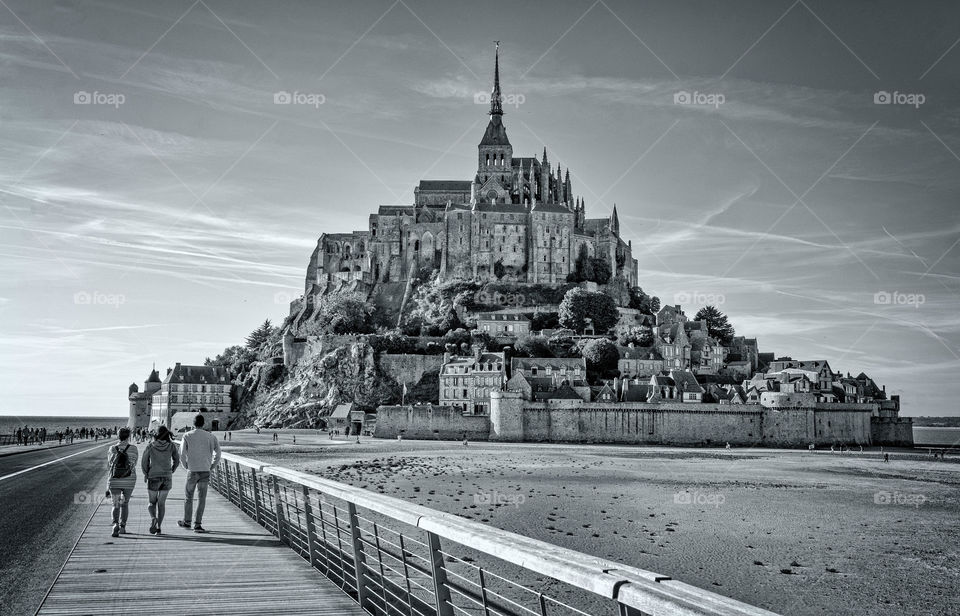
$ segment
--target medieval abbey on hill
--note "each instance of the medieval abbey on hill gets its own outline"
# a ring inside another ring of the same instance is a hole
[[[420,180],[412,205],[380,205],[378,212],[369,216],[369,230],[346,233],[323,233],[308,265],[305,293],[308,297],[328,288],[352,281],[375,283],[407,281],[424,268],[438,270],[440,278],[484,281],[499,280],[526,283],[564,283],[581,251],[591,257],[607,259],[613,276],[637,285],[637,261],[632,257],[632,244],[621,239],[616,207],[606,218],[586,218],[584,199],[574,195],[569,171],[551,167],[544,147],[542,157],[516,157],[504,124],[497,49],[488,123],[478,147],[478,164],[473,180]]]

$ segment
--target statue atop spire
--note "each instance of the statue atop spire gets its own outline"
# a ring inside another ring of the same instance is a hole
[[[489,115],[493,116],[496,115],[503,116],[502,101],[499,74],[499,47],[500,41],[495,41],[495,69],[493,89],[491,95]]]

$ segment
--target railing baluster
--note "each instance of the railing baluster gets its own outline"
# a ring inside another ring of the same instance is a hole
[[[238,499],[238,505],[241,511],[244,512],[244,491],[242,481],[242,474],[239,463],[235,463],[235,476],[237,485]]]
[[[378,525],[375,523],[373,524],[375,543],[377,554],[377,559],[379,567],[381,590],[381,594],[383,603],[384,613],[388,614],[387,606],[386,583],[387,585],[383,562],[383,557],[380,542]]]
[[[280,492],[278,480],[275,475],[271,475],[273,491],[277,536],[281,543],[284,543],[282,528],[283,517],[282,504],[280,497]]]
[[[225,491],[225,495],[232,504],[232,500],[230,495],[229,466],[225,461],[221,461],[222,468],[218,467],[222,472],[218,474],[218,483],[221,491]],[[224,484],[225,479],[225,486]]]
[[[309,560],[311,567],[315,567],[316,560],[315,531],[310,500],[309,488],[305,484],[302,488],[304,503],[303,509],[306,526]]]
[[[401,532],[399,535],[399,543],[401,554],[401,561],[403,566],[404,578],[405,584],[406,584],[408,616],[413,616],[412,609],[412,595],[410,580],[409,567],[408,567],[406,551],[404,543],[404,536]]]
[[[484,572],[483,568],[478,568],[482,603],[483,604],[484,616],[489,616],[489,611],[485,579]]]
[[[434,587],[435,603],[437,616],[453,616],[453,610],[446,575],[445,567],[441,550],[440,541],[438,536],[431,532],[426,532]]]
[[[545,597],[542,593],[538,593],[539,604],[540,608],[541,616],[547,616],[547,610]]]
[[[341,586],[342,590],[347,584],[346,573],[347,569],[344,557],[343,544],[341,534],[341,529],[338,512],[336,506],[333,504],[335,526],[336,530],[337,546],[337,551],[340,564]]]
[[[366,609],[369,604],[369,593],[363,572],[365,564],[356,505],[352,502],[348,502],[349,521],[354,555],[354,562],[356,581],[356,589],[358,596],[358,602],[362,608]]]
[[[251,476],[251,480],[253,487],[254,507],[255,519],[259,525],[263,526],[261,498],[261,488],[255,468],[250,468]]]
[[[326,528],[326,523],[324,517],[324,513],[323,502],[318,494],[317,510],[318,509],[320,517],[320,523],[319,525],[322,544],[323,548],[321,552],[324,565],[324,573],[329,579],[330,575],[330,567],[328,551],[329,549],[327,541]]]

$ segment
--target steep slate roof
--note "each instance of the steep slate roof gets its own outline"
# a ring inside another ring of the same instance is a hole
[[[345,403],[343,404],[339,404],[330,415],[331,418],[341,419],[345,419],[349,418],[354,405],[353,403]]]
[[[547,400],[552,399],[581,399],[581,397],[570,385],[565,382],[560,387],[553,391],[543,393],[539,398]]]
[[[538,202],[533,208],[533,212],[540,212],[559,213],[573,215],[573,212],[567,207],[562,204],[556,203],[548,203]]]
[[[703,393],[704,391],[703,387],[701,386],[692,372],[684,371],[676,371],[671,373],[671,375],[679,391],[684,392],[696,392]]]
[[[504,124],[500,121],[491,118],[487,126],[482,139],[479,145],[509,145],[510,142],[507,136]]]
[[[479,359],[476,359],[473,355],[467,356],[451,356],[450,361],[442,365],[441,374],[450,374],[449,368],[455,366],[467,366],[471,367],[480,364],[492,363],[496,364],[498,362],[504,365],[504,355],[501,353],[495,353],[485,352],[480,354]]]
[[[480,313],[476,316],[478,321],[500,321],[523,322],[528,322],[531,320],[524,315],[519,313],[485,312],[487,313]]]
[[[464,192],[470,192],[472,183],[470,181],[452,180],[420,180],[419,185],[420,191]]]
[[[222,366],[195,366],[176,364],[174,368],[166,376],[162,383],[215,384],[227,384],[230,382],[229,373],[226,367]]]
[[[577,358],[525,358],[515,357],[511,359],[511,371],[522,370],[529,370],[535,367],[539,369],[549,367],[559,370],[563,367],[570,369],[578,367],[581,368],[581,373],[585,373],[586,368],[585,359],[581,357]]]
[[[640,359],[647,360],[651,359],[658,360],[662,359],[662,357],[655,346],[643,347],[618,346],[618,350],[620,353],[620,359]]]
[[[645,402],[648,400],[652,387],[648,384],[628,384],[623,394],[623,402]]]

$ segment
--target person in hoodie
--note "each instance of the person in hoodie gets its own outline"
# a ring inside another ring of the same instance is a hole
[[[173,444],[169,430],[162,424],[157,430],[152,441],[145,449],[141,461],[141,468],[145,477],[149,498],[148,510],[152,519],[150,534],[161,535],[161,526],[165,512],[165,501],[172,487],[172,476],[180,464],[180,455],[177,447]]]

